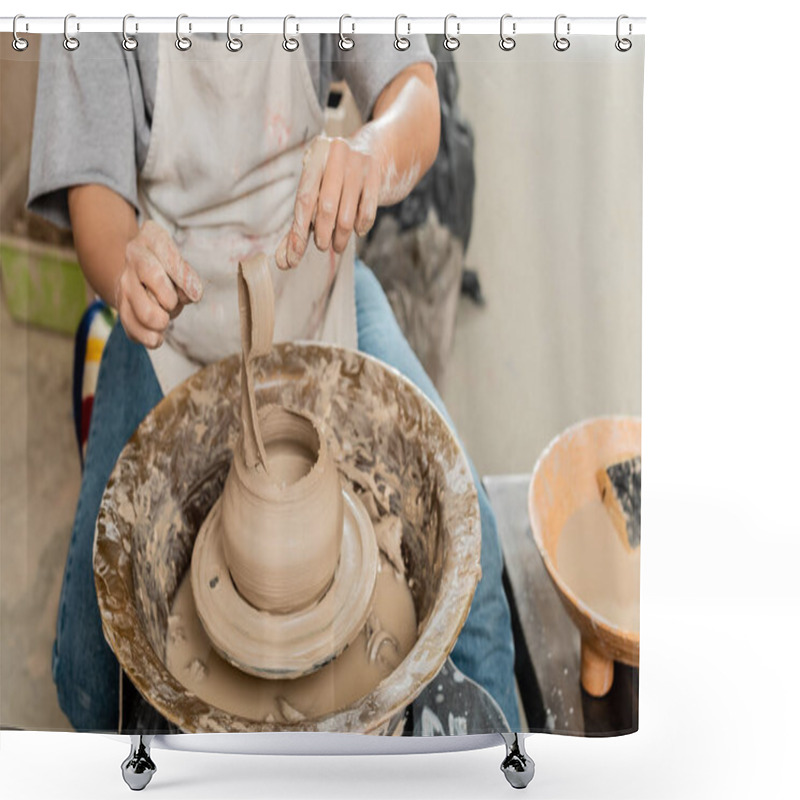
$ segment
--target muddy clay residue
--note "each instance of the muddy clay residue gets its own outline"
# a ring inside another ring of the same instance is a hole
[[[295,723],[320,717],[348,706],[371,691],[395,669],[412,648],[416,638],[416,617],[413,599],[404,575],[396,570],[387,556],[381,553],[374,603],[366,624],[357,637],[339,656],[312,674],[289,680],[261,678],[241,672],[216,653],[196,613],[188,570],[176,594],[168,621],[166,651],[166,667],[188,690],[215,707],[257,721],[284,723]]]
[[[598,616],[619,629],[639,633],[640,548],[630,551],[623,546],[602,500],[596,499],[583,505],[568,518],[559,537],[556,560],[559,574],[576,596]]]
[[[262,612],[258,620],[250,619],[257,610],[228,592],[224,597],[233,602],[227,615],[235,629],[245,632],[254,650],[242,649],[243,662],[232,657],[207,627],[212,620],[199,615],[194,580],[221,603],[220,585],[230,582],[227,572],[208,581],[209,574],[194,564],[183,577],[170,608],[165,648],[167,669],[194,695],[218,708],[258,722],[284,724],[316,719],[341,709],[365,696],[395,670],[417,640],[417,621],[413,595],[407,583],[401,546],[403,526],[399,518],[389,515],[381,518],[374,500],[362,505],[352,485],[345,481],[348,498],[364,510],[364,532],[372,540],[376,558],[366,562],[372,580],[364,580],[363,570],[350,563],[359,551],[344,544],[334,578],[323,598],[304,611],[288,616]],[[266,446],[267,472],[279,488],[285,479],[291,485],[307,476],[314,463],[307,456],[281,441]],[[318,653],[315,668],[293,671],[285,666],[295,662],[281,658],[283,650],[297,646],[305,653]],[[332,604],[342,612],[320,627],[320,614]],[[365,591],[367,603],[362,614],[356,615],[351,599]],[[261,635],[279,620],[283,626],[261,640]],[[352,538],[353,521],[348,513],[345,540]],[[304,541],[303,531],[293,531],[289,538]],[[208,538],[201,528],[195,550]],[[365,506],[376,516],[374,525]],[[257,664],[269,665],[262,670],[252,668]],[[346,639],[340,639],[345,631],[352,630]],[[308,635],[315,641],[309,650]],[[340,492],[338,475],[334,484]],[[296,639],[302,629],[307,634]]]

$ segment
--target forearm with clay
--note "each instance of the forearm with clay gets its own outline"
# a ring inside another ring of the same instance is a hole
[[[183,258],[166,230],[150,220],[139,227],[133,207],[116,192],[103,185],[89,184],[69,188],[68,201],[75,246],[79,262],[89,285],[110,305],[119,312],[121,322],[129,338],[153,349],[160,345],[170,319],[178,315],[185,304],[198,301],[202,295],[202,285],[198,275]]]
[[[384,89],[376,102],[371,121],[366,124],[351,138],[352,147],[370,153],[378,159],[381,178],[377,200],[378,207],[392,205],[403,200],[432,165],[438,152],[440,133],[440,109],[438,91],[432,66],[425,64],[416,64],[406,69]]]

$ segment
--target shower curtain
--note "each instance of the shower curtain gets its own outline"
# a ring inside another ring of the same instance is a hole
[[[178,22],[178,33],[137,33],[131,20],[120,33],[25,34],[0,37],[2,164],[0,220],[2,272],[2,649],[0,724],[13,728],[126,732],[325,731],[427,736],[513,731],[615,736],[638,728],[640,498],[642,133],[644,40],[619,21],[599,35],[579,35],[555,20],[555,34],[518,35],[510,22],[496,35],[461,35],[454,19],[437,35],[369,34],[311,34],[285,23],[284,34],[200,33]],[[228,479],[241,428],[239,264],[263,252],[274,289],[274,346],[254,364],[256,405],[282,405],[317,431],[297,484],[313,472],[326,447],[338,476],[345,510],[331,575],[321,591],[291,608],[260,606],[243,596],[243,577],[229,562],[223,522],[208,533],[217,561],[195,572],[194,547]],[[223,586],[230,617],[202,617]],[[307,659],[289,643],[297,627],[318,656]],[[237,632],[231,649],[218,626]],[[275,666],[279,650],[292,666]]]

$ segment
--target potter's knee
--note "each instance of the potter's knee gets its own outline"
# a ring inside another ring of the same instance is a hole
[[[75,674],[80,675],[85,666],[80,663],[80,652],[76,653],[74,648],[70,647],[69,642],[62,636],[58,636],[53,644],[51,666],[52,675],[61,707],[67,713],[65,706],[69,706],[73,688]]]
[[[93,675],[97,677],[85,659],[81,659],[77,648],[58,649],[57,644],[54,648],[52,663],[52,674],[56,689],[59,706],[76,731],[112,731],[117,729],[118,719],[118,695],[110,690],[110,686],[104,686],[102,681],[93,679]]]
[[[73,707],[75,693],[70,676],[73,672],[74,666],[70,664],[72,660],[69,650],[61,647],[58,638],[53,645],[51,666],[52,676],[56,689],[57,697],[60,708],[73,725],[77,728],[75,721],[76,715]],[[82,705],[86,705],[86,698],[82,698]]]
[[[58,688],[58,656],[57,641],[54,641],[52,646],[51,653],[51,675],[54,683]]]

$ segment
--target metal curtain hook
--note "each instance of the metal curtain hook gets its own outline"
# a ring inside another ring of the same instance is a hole
[[[616,37],[615,48],[621,52],[628,52],[632,47],[632,40],[626,37],[621,37],[621,21],[630,18],[626,15],[619,15],[616,21]],[[632,25],[628,22],[628,35],[632,34]]]
[[[64,36],[63,47],[68,51],[72,52],[78,49],[80,43],[78,39],[69,34],[68,29],[69,20],[75,18],[76,14],[67,14],[64,19]],[[76,24],[76,29],[79,30],[79,24]]]
[[[508,19],[513,19],[511,14],[504,14],[500,20],[500,36],[499,47],[506,52],[513,50],[516,45],[516,42],[513,36],[506,35],[504,29],[505,21]],[[516,23],[512,21],[512,33],[516,34]]]
[[[19,14],[14,16],[13,20],[12,29],[13,37],[12,42],[12,46],[16,51],[21,52],[28,48],[29,43],[28,40],[19,36],[17,32],[17,24],[19,19],[25,19],[24,15]],[[26,28],[27,30],[27,23]]]
[[[460,22],[456,21],[456,36],[450,36],[448,29],[448,24],[451,19],[457,19],[456,14],[449,14],[445,16],[444,25],[444,35],[443,46],[449,51],[455,51],[460,45],[460,41],[457,36],[460,32]]]
[[[410,47],[411,43],[409,39],[405,37],[401,37],[399,34],[399,23],[401,19],[408,19],[406,15],[400,14],[395,19],[395,36],[394,47],[399,51],[405,51]],[[407,22],[407,33],[410,33],[410,24]]]
[[[233,20],[239,19],[238,15],[232,15],[228,17],[227,26],[227,38],[226,47],[231,52],[237,52],[241,50],[243,46],[243,41],[239,38],[232,36],[231,29],[231,24]],[[240,33],[243,27],[240,24]]]
[[[182,51],[186,51],[191,48],[192,42],[190,38],[181,34],[180,27],[181,20],[188,18],[188,14],[179,14],[176,19],[176,38],[175,45],[178,50]],[[191,22],[189,25],[189,31],[191,31]]]
[[[130,14],[126,14],[123,18],[122,27],[122,47],[128,52],[135,50],[138,46],[138,40],[134,37],[128,34],[127,29],[127,24],[129,19],[135,19],[134,15]]]
[[[288,15],[284,18],[283,31],[283,36],[284,40],[282,44],[283,48],[288,52],[295,52],[299,47],[300,43],[298,39],[288,35],[288,25],[290,20],[294,20],[296,19],[293,15]],[[296,26],[296,31],[299,32],[299,25]]]
[[[560,52],[563,52],[569,49],[571,43],[567,37],[559,35],[559,21],[562,19],[567,19],[567,15],[560,14],[555,17],[554,24],[554,41],[553,45],[556,50]],[[567,21],[566,30],[566,34],[570,35],[570,23]]]
[[[347,19],[352,20],[352,18],[349,14],[345,14],[340,17],[339,24],[339,37],[338,46],[343,51],[348,51],[352,49],[355,43],[353,39],[344,35],[343,28],[344,21]],[[351,32],[355,33],[355,23],[351,23]]]

